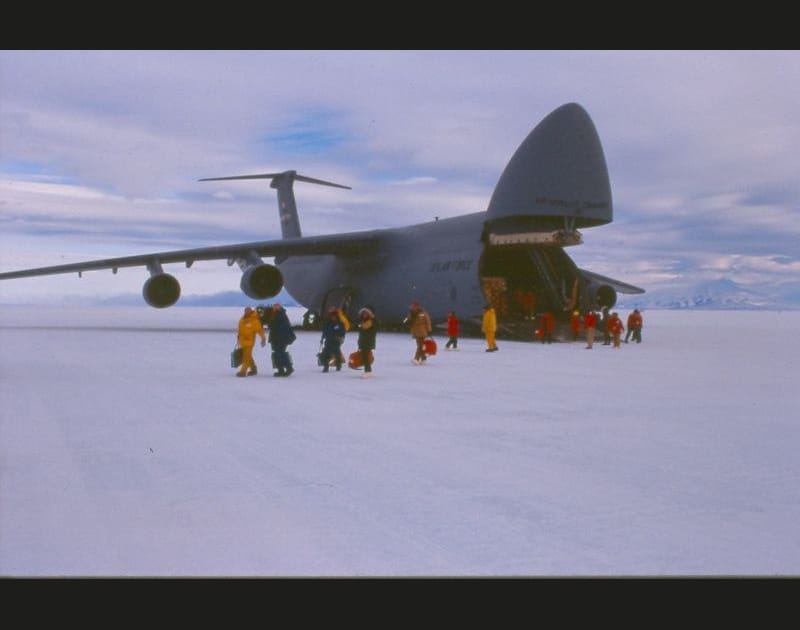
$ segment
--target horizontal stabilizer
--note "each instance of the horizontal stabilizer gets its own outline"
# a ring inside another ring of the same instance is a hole
[[[271,179],[282,177],[291,176],[293,180],[341,188],[350,190],[350,187],[322,180],[300,175],[293,171],[288,171],[281,173],[271,173],[224,177],[204,178],[197,181],[213,181],[236,180]]]

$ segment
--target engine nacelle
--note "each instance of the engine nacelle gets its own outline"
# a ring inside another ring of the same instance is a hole
[[[250,267],[244,271],[240,285],[242,292],[249,297],[256,300],[260,300],[273,297],[279,293],[282,288],[284,283],[282,274],[277,267],[264,263]]]
[[[180,298],[180,287],[179,283],[175,277],[166,273],[158,273],[151,276],[145,283],[143,287],[143,296],[145,301],[152,307],[161,308],[172,306]]]
[[[606,284],[590,283],[587,287],[589,306],[602,308],[605,307],[611,308],[616,304],[617,298],[617,293],[614,288]]]

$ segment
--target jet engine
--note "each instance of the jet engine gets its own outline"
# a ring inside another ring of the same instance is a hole
[[[617,292],[613,287],[607,284],[602,284],[594,282],[588,282],[586,288],[588,301],[588,305],[601,308],[606,307],[611,308],[616,304],[617,298]]]
[[[174,305],[180,296],[180,287],[179,283],[175,277],[169,274],[161,272],[153,274],[145,283],[143,287],[143,296],[145,300],[150,306],[158,308],[164,308]]]
[[[260,263],[247,268],[243,273],[240,285],[242,292],[252,299],[260,300],[272,297],[278,294],[282,288],[284,283],[282,274],[277,267],[264,263]]]

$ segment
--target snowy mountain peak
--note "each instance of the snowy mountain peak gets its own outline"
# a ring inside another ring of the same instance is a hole
[[[619,306],[626,308],[693,309],[736,309],[740,310],[761,309],[787,309],[800,308],[800,302],[793,300],[788,293],[779,291],[774,287],[766,287],[762,290],[755,290],[740,284],[728,278],[720,278],[691,285],[672,288],[656,289],[642,295],[631,296],[619,295]]]

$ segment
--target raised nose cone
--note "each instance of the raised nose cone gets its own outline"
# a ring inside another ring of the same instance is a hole
[[[497,226],[514,224],[535,217],[542,226],[563,224],[563,217],[575,218],[575,227],[589,227],[611,222],[613,217],[611,193],[606,163],[597,132],[587,112],[578,104],[568,103],[553,111],[534,128],[512,157],[498,181],[487,210],[487,220]]]

